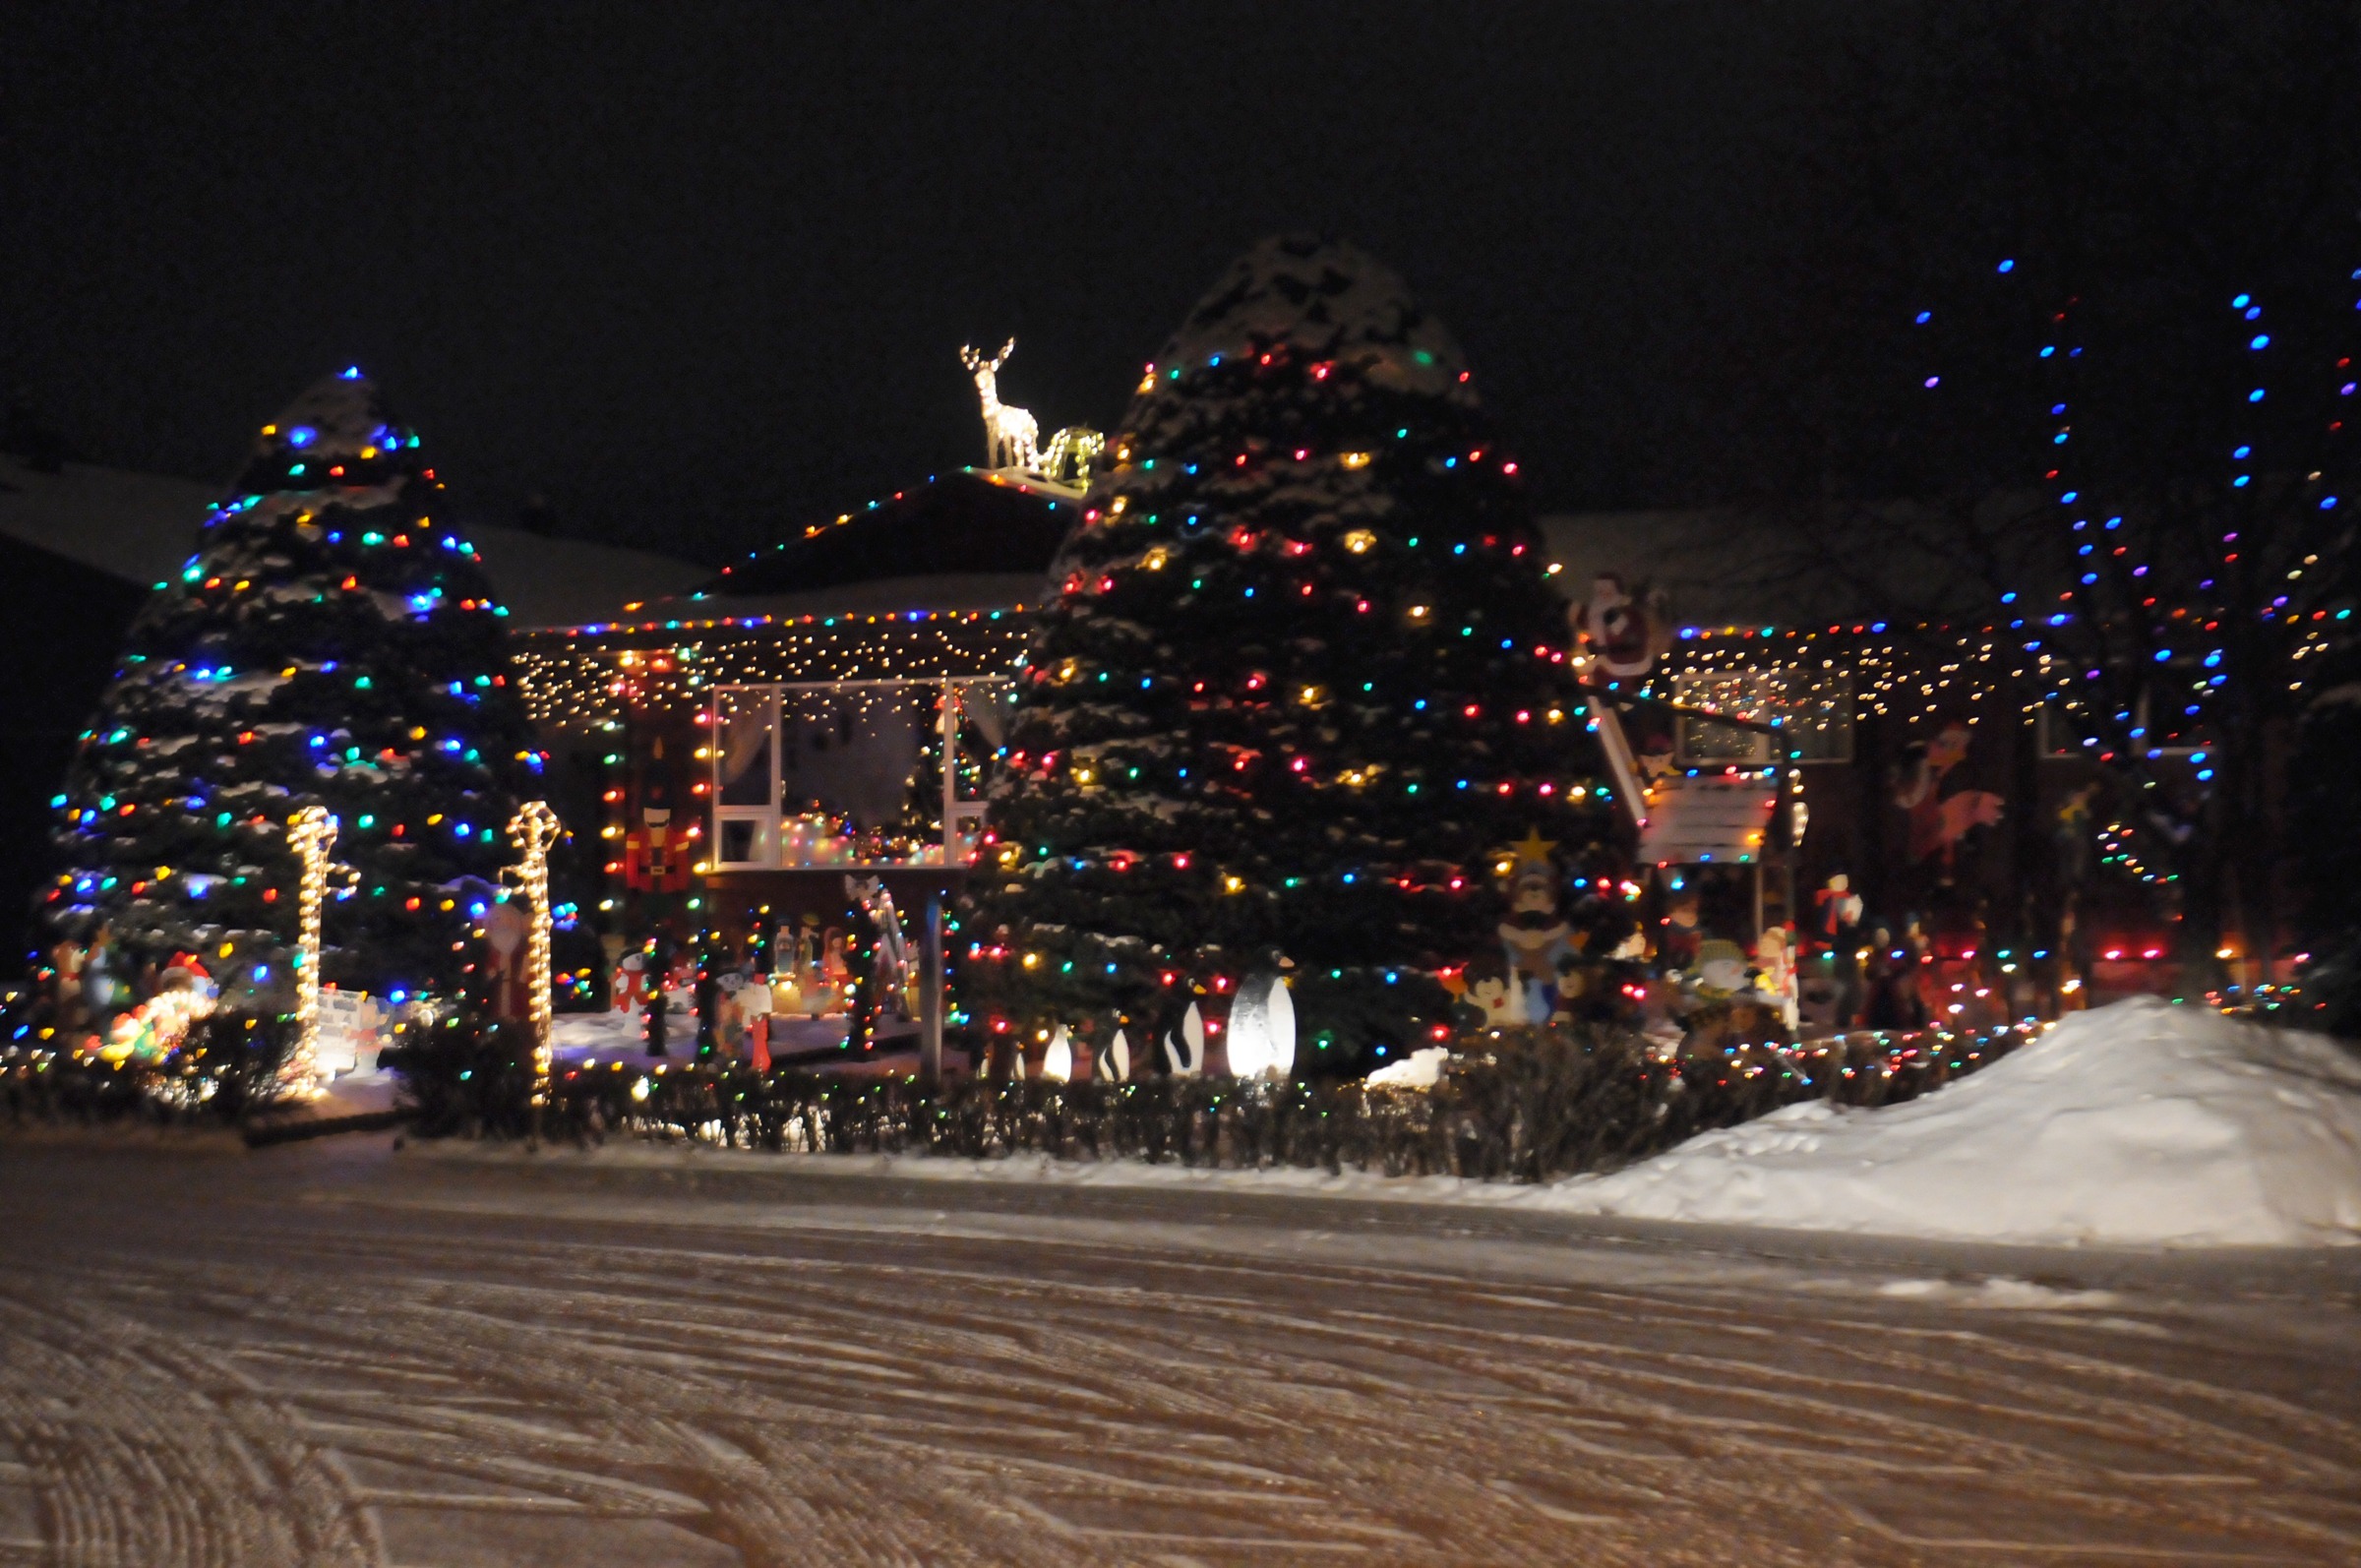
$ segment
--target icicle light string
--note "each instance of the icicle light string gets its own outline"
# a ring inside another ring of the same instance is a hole
[[[296,995],[293,1016],[294,1038],[279,1075],[280,1093],[298,1098],[317,1095],[321,935],[321,910],[326,888],[330,854],[337,836],[337,820],[322,806],[310,806],[298,811],[286,829],[288,847],[300,857],[298,946],[294,959]]]
[[[537,1110],[548,1104],[553,1061],[551,945],[551,907],[549,894],[548,852],[563,832],[558,816],[546,803],[537,801],[520,806],[507,825],[507,834],[520,857],[515,873],[525,899],[528,924],[524,982],[529,1025],[533,1039],[533,1080],[531,1104]]]

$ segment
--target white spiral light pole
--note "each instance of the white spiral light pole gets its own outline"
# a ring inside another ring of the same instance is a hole
[[[547,856],[562,830],[558,816],[546,803],[537,801],[521,805],[506,828],[521,859],[517,873],[528,910],[524,982],[527,994],[527,1013],[534,1041],[532,1104],[537,1112],[548,1103],[554,1059],[552,1040],[553,1012],[551,990],[551,923]]]
[[[338,821],[323,807],[315,805],[301,809],[288,825],[288,843],[303,861],[299,891],[298,948],[294,960],[296,985],[295,1039],[279,1077],[280,1093],[307,1097],[318,1092],[317,1041],[320,1009],[321,914],[332,851],[337,835]]]

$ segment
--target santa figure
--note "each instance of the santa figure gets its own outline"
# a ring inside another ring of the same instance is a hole
[[[1607,677],[1618,680],[1644,677],[1668,646],[1669,619],[1667,598],[1661,589],[1641,588],[1636,597],[1618,573],[1603,572],[1596,576],[1590,599],[1569,609],[1569,624],[1597,665]]]
[[[744,1053],[749,1063],[757,1071],[768,1071],[771,1064],[769,1041],[774,1005],[774,998],[768,975],[757,974],[736,995],[736,1008],[743,1030]]]
[[[526,942],[529,921],[523,910],[515,902],[503,901],[491,904],[484,917],[487,940],[490,947],[491,1014],[506,1021],[530,1017],[530,996],[526,971]]]

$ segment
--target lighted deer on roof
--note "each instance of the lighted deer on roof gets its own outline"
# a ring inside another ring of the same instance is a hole
[[[1029,410],[1001,403],[997,392],[997,371],[1014,351],[1014,337],[1009,338],[998,356],[987,360],[969,345],[960,350],[961,363],[972,373],[979,394],[987,436],[988,461],[991,467],[1031,469],[1037,465],[1038,424]]]

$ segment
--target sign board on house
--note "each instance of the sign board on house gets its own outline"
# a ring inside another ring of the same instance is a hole
[[[1640,859],[1658,865],[1756,863],[1763,855],[1768,826],[1777,801],[1776,787],[1766,778],[1733,774],[1674,774],[1656,779],[1647,789],[1647,816],[1641,832]]]

